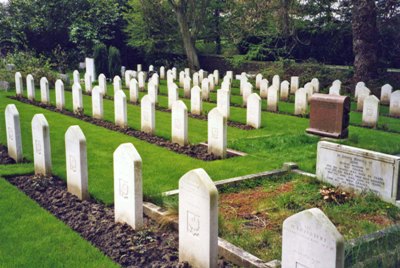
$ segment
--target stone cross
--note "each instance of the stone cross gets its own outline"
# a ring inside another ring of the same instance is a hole
[[[34,101],[35,99],[35,88],[34,79],[32,75],[30,74],[28,74],[26,78],[27,82],[27,90],[28,98],[29,100]]]
[[[86,93],[90,93],[92,90],[92,77],[89,73],[85,73],[84,77],[85,83],[85,91]]]
[[[83,103],[82,90],[80,84],[74,84],[72,87],[73,105],[73,112],[76,114],[83,112]]]
[[[184,97],[186,98],[190,98],[191,84],[191,78],[189,77],[185,77],[184,82]]]
[[[269,111],[276,112],[278,111],[279,91],[279,85],[277,86],[272,85],[268,90],[267,109]]]
[[[290,88],[290,92],[291,94],[295,94],[295,93],[299,88],[299,77],[297,76],[293,76],[292,78],[291,76]]]
[[[183,101],[179,100],[176,100],[172,105],[172,118],[171,122],[172,138],[172,142],[184,146],[188,144],[188,113],[187,108]]]
[[[32,136],[33,148],[34,160],[35,174],[38,175],[50,176],[52,167],[51,157],[50,136],[49,125],[44,115],[42,114],[36,114],[33,118],[31,123],[32,129]]]
[[[120,223],[126,223],[134,229],[137,230],[143,228],[143,201],[142,178],[142,159],[132,143],[126,143],[120,145],[115,151],[113,156],[114,168],[114,204],[115,222]]]
[[[281,82],[280,99],[283,101],[288,101],[289,99],[290,90],[289,87],[290,86],[288,81],[284,80],[286,81]]]
[[[22,162],[23,158],[22,141],[21,136],[20,121],[19,112],[14,104],[9,104],[6,106],[5,113],[6,131],[8,155],[18,163]]]
[[[128,123],[127,120],[127,104],[125,92],[121,90],[117,90],[114,94],[114,108],[115,124],[118,126],[122,128],[126,128]]]
[[[261,99],[257,93],[253,93],[248,97],[247,102],[247,125],[257,129],[261,127],[261,114],[262,104]]]
[[[179,181],[179,262],[188,262],[191,267],[207,267],[214,268],[218,267],[218,191],[214,183],[208,175],[203,169],[198,169],[187,172]]]
[[[295,109],[294,114],[297,115],[303,115],[307,114],[308,104],[307,93],[304,88],[299,88],[295,93]]]
[[[150,97],[151,96],[145,95],[141,100],[141,129],[142,131],[150,134],[154,134],[155,130],[155,104]]]
[[[49,83],[46,77],[42,77],[40,81],[41,98],[41,102],[44,104],[49,105],[50,103],[50,96],[49,87]]]
[[[262,79],[260,82],[260,97],[266,99],[268,96],[269,81],[266,79]]]
[[[79,126],[75,125],[69,127],[65,134],[66,167],[67,177],[67,184],[68,192],[76,196],[81,200],[85,200],[89,199],[88,184],[88,178],[87,155],[86,140],[85,136]]]
[[[229,119],[230,115],[230,92],[222,89],[221,89],[217,91],[217,107],[220,113],[227,119]]]
[[[16,72],[15,75],[15,79],[16,95],[18,96],[22,96],[23,94],[23,81],[22,76],[20,72]]]
[[[390,117],[391,116],[396,117],[400,117],[400,90],[396,90],[398,91],[394,91],[391,95],[389,110]]]
[[[362,112],[363,110],[363,106],[365,98],[367,98],[371,93],[371,91],[366,87],[364,87],[360,89],[358,93],[357,104],[357,111]]]
[[[201,83],[201,98],[206,101],[209,100],[210,84],[209,80],[208,78],[204,78]]]
[[[202,113],[202,90],[197,86],[196,86],[192,88],[191,93],[191,114],[197,115],[201,115]]]
[[[168,109],[172,109],[172,105],[175,101],[179,100],[179,90],[178,86],[174,83],[173,82],[168,84]]]
[[[219,110],[218,108],[213,108],[208,114],[208,153],[213,154],[218,157],[222,158],[226,158],[227,144],[227,120]]]
[[[73,84],[80,84],[80,74],[78,70],[74,70],[73,75]]]
[[[282,236],[282,268],[299,268],[313,267],[336,268],[344,268],[344,238],[325,214],[319,208],[313,208],[301,212],[287,218],[283,223]]]
[[[56,105],[57,109],[62,110],[64,109],[65,105],[65,100],[64,85],[62,81],[63,80],[58,79],[55,84],[56,101]]]
[[[98,78],[99,82],[100,91],[103,96],[105,96],[107,93],[107,83],[106,76],[104,74],[100,74]]]
[[[372,95],[368,95],[364,100],[363,108],[362,121],[362,125],[365,126],[375,128],[377,127],[379,115],[379,100],[376,96]]]
[[[139,102],[139,88],[137,80],[134,78],[132,78],[129,84],[129,88],[130,102],[136,104]]]
[[[381,89],[381,98],[380,96],[381,104],[384,105],[389,105],[390,103],[390,97],[392,93],[393,87],[389,84],[385,84]]]
[[[101,92],[101,88],[99,86],[95,86],[92,91],[92,117],[96,119],[103,119],[103,96]]]

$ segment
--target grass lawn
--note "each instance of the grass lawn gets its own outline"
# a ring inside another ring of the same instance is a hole
[[[119,267],[114,262],[63,223],[43,209],[38,204],[1,177],[10,174],[25,174],[33,171],[32,163],[31,164],[17,165],[0,166],[0,238],[0,267]]]

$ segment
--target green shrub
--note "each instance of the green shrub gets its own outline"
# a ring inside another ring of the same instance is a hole
[[[121,60],[120,53],[118,49],[112,46],[109,49],[109,56],[108,60],[109,72],[111,78],[117,75],[120,75],[121,67]]]
[[[96,73],[98,74],[102,74],[101,73],[107,76],[108,76],[108,53],[106,45],[102,43],[98,43],[94,48],[94,57]]]

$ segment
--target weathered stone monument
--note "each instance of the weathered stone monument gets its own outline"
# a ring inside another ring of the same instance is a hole
[[[130,80],[129,87],[130,102],[136,104],[139,102],[139,88],[137,80],[134,78]]]
[[[32,142],[33,146],[34,166],[36,175],[50,176],[52,168],[51,155],[50,136],[49,125],[44,115],[42,114],[36,114],[33,118],[31,123],[32,129]]]
[[[262,79],[260,82],[260,97],[264,99],[266,99],[268,96],[269,81],[266,79]]]
[[[62,110],[64,109],[65,105],[65,98],[64,85],[62,81],[63,80],[58,79],[55,84],[56,101],[56,105],[57,109]]]
[[[396,117],[400,117],[400,90],[397,90],[391,94],[391,97],[389,111],[390,116]]]
[[[184,80],[184,97],[186,98],[190,98],[191,88],[191,78],[189,77],[185,77]]]
[[[311,85],[312,84],[314,89],[314,93],[318,93],[320,89],[320,84],[318,79],[317,78],[313,78],[311,81]]]
[[[253,93],[253,88],[252,84],[251,84],[247,82],[246,83],[243,87],[243,91],[242,94],[243,92],[242,98],[243,102],[242,106],[244,107],[248,107],[247,106],[248,97]]]
[[[202,113],[202,90],[197,86],[196,86],[192,88],[191,93],[191,114],[197,115],[201,115]]]
[[[289,95],[290,91],[289,86],[290,86],[289,82],[285,80],[286,81],[281,82],[280,89],[280,100],[283,101],[288,101],[289,99]]]
[[[23,94],[23,81],[22,76],[20,72],[16,72],[15,75],[15,79],[16,95],[18,96],[22,96]]]
[[[346,96],[337,96],[333,95],[321,94],[315,93],[311,99],[310,122],[310,127],[306,130],[308,133],[334,138],[338,138],[342,139],[348,137],[349,116],[350,112],[350,98]]]
[[[143,225],[143,202],[142,179],[142,159],[132,143],[126,143],[120,145],[115,151],[113,156],[114,168],[114,205],[115,221],[119,223],[126,223],[136,230],[141,228]]]
[[[107,93],[107,83],[106,76],[104,74],[100,74],[98,78],[99,82],[100,91],[103,96],[105,96]]]
[[[67,179],[67,187],[69,192],[77,196],[81,200],[86,200],[90,198],[88,190],[88,174],[87,159],[86,138],[78,125],[69,127],[65,134],[66,165]]]
[[[175,101],[179,100],[179,90],[178,86],[174,83],[173,82],[168,84],[168,109],[172,109],[172,105]]]
[[[261,99],[257,93],[253,93],[248,97],[247,102],[247,125],[257,129],[261,127],[261,108],[262,103]]]
[[[180,100],[176,101],[172,104],[172,118],[171,122],[172,138],[172,142],[184,146],[188,144],[188,113],[187,108],[184,102]]]
[[[307,114],[308,110],[308,104],[307,93],[304,88],[299,88],[301,89],[296,90],[295,95],[295,109],[294,114],[297,115],[303,115]]]
[[[361,112],[363,111],[363,107],[364,101],[371,93],[371,91],[366,87],[364,87],[360,89],[358,93],[357,104],[357,111]]]
[[[220,113],[218,108],[213,108],[208,114],[208,153],[214,154],[216,156],[222,158],[226,158],[227,140],[227,119]]]
[[[73,105],[73,111],[75,114],[79,114],[83,112],[83,103],[82,90],[80,84],[74,84],[72,87]]]
[[[155,130],[155,104],[152,100],[148,95],[145,95],[141,100],[141,129],[142,131],[150,134],[154,134]]]
[[[96,77],[95,66],[94,59],[92,58],[85,58],[86,73],[88,73],[91,77],[91,81],[96,81]]]
[[[144,73],[140,71],[138,74],[138,81],[139,89],[140,91],[144,91],[145,89],[145,75]]]
[[[293,76],[292,78],[291,76],[290,89],[290,93],[293,94],[299,89],[299,77],[295,76]]]
[[[18,163],[22,162],[23,158],[22,141],[21,136],[20,119],[18,110],[14,104],[9,104],[6,106],[5,113],[6,133],[7,139],[7,143],[8,155]]]
[[[361,88],[366,87],[366,86],[364,82],[359,82],[356,84],[355,93],[355,98],[357,101],[359,91]]]
[[[389,84],[385,84],[381,89],[381,93],[380,100],[382,105],[389,105],[390,103],[390,98],[392,93],[393,87]]]
[[[32,75],[30,74],[28,74],[26,78],[27,82],[27,91],[28,99],[32,101],[36,100],[35,99],[35,88],[34,79]]]
[[[398,186],[400,162],[400,157],[362,149],[333,143],[324,141],[318,143],[316,171],[316,175],[319,180],[329,183],[335,186],[339,186],[346,190],[353,190],[357,192],[372,192],[378,196],[384,201],[399,205]]]
[[[122,81],[121,79],[118,75],[113,78],[113,83],[114,93],[118,91],[122,90]]]
[[[95,86],[93,89],[92,94],[92,117],[96,119],[103,119],[103,96],[101,92],[101,90],[99,86]]]
[[[121,90],[117,90],[114,95],[114,108],[115,124],[120,127],[122,128],[126,128],[128,124],[127,119],[127,104],[126,97],[125,93]]]
[[[283,224],[282,235],[282,268],[306,268],[310,267],[339,268],[344,268],[344,238],[325,214],[319,208],[313,208],[298,213],[286,219]]]
[[[42,103],[48,105],[50,104],[50,96],[49,87],[49,83],[46,77],[42,77],[40,81],[41,100]]]
[[[206,172],[202,169],[198,169],[187,172],[179,181],[179,262],[187,262],[193,267],[207,267],[214,268],[218,267],[218,191],[215,185]]]
[[[80,74],[78,70],[74,70],[73,73],[73,84],[80,84]]]
[[[279,92],[279,85],[277,86],[272,85],[268,90],[267,109],[269,111],[273,112],[277,112],[278,110]]]
[[[157,106],[158,103],[158,89],[156,85],[153,81],[150,81],[148,84],[148,95]]]
[[[227,119],[229,119],[230,115],[230,92],[226,90],[221,89],[217,91],[217,107],[221,114]]]
[[[375,96],[374,95],[370,95],[364,99],[363,109],[362,120],[362,125],[368,127],[376,128],[378,123],[379,113],[379,99]]]
[[[92,77],[89,73],[85,73],[84,77],[85,83],[85,92],[87,93],[91,93],[92,89]]]
[[[209,78],[204,78],[201,83],[201,94],[202,100],[206,100],[205,101],[209,100],[210,84],[209,80],[207,79]]]
[[[263,75],[259,73],[259,74],[256,75],[256,89],[260,89],[260,84],[263,78]]]

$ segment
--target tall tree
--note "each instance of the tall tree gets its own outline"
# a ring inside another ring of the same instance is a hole
[[[379,38],[377,26],[377,11],[375,3],[375,0],[352,0],[353,5],[352,14],[353,49],[355,58],[354,61],[354,78],[355,82],[360,81],[366,82],[377,77],[378,69],[378,38]]]

